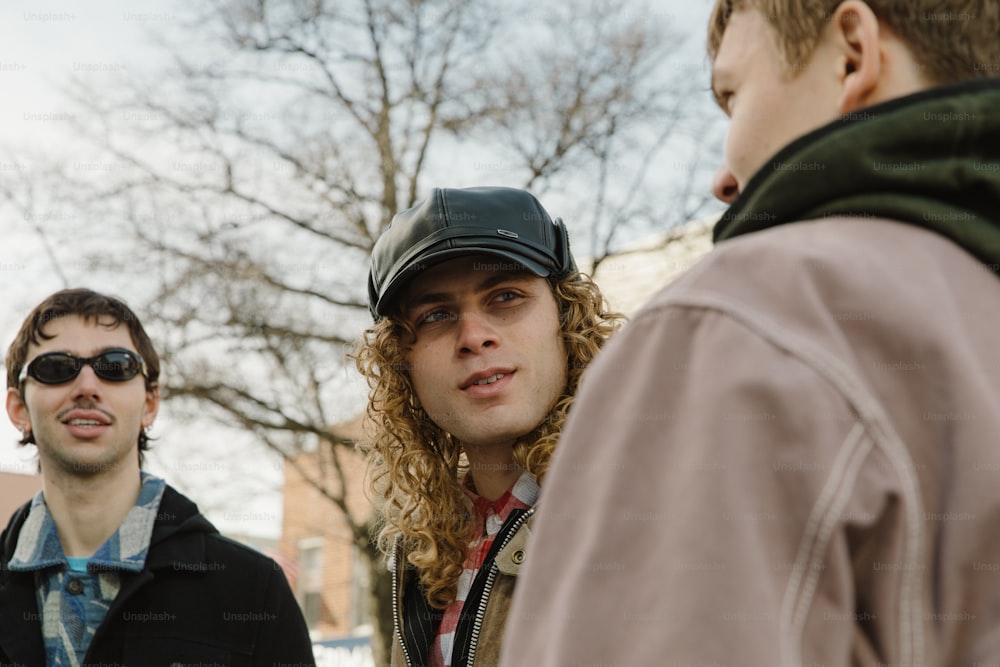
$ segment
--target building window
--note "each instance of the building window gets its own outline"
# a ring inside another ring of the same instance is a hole
[[[298,593],[299,601],[309,630],[317,630],[322,614],[323,552],[323,538],[307,538],[299,542],[298,547],[299,570]]]

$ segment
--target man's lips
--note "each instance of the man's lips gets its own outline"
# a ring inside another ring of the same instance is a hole
[[[76,439],[88,441],[96,439],[106,432],[114,422],[113,417],[102,410],[73,408],[61,414],[60,419],[61,423],[65,425],[69,434]]]
[[[475,373],[467,377],[460,385],[460,389],[466,390],[472,387],[488,386],[511,375],[515,372],[514,369],[496,367]]]
[[[111,417],[102,411],[95,410],[72,409],[60,415],[60,421],[67,426],[75,427],[90,428],[103,427],[111,425],[113,421]]]

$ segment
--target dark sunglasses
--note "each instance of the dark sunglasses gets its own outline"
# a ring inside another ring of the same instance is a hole
[[[21,371],[19,382],[23,383],[28,376],[44,384],[60,384],[68,382],[77,377],[84,365],[90,365],[98,377],[111,382],[124,382],[132,379],[140,373],[148,377],[146,365],[140,356],[128,349],[110,349],[92,357],[84,358],[63,352],[46,353],[38,356]]]

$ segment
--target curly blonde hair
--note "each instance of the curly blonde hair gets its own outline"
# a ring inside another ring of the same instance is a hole
[[[376,529],[379,548],[388,555],[398,535],[408,562],[418,569],[420,582],[431,606],[443,609],[455,600],[458,580],[475,534],[471,506],[459,483],[468,468],[459,443],[427,417],[414,390],[405,357],[405,342],[414,334],[408,322],[389,315],[367,330],[353,357],[358,369],[366,378],[370,389],[367,414],[374,427],[372,437],[364,445],[368,458],[369,487],[380,509],[380,520]],[[567,384],[550,412],[534,430],[514,443],[514,461],[533,475],[541,486],[582,374],[607,338],[620,327],[625,316],[611,311],[597,285],[586,275],[576,273],[550,284],[559,310],[562,339],[567,351]]]

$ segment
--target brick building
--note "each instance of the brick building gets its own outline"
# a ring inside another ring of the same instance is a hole
[[[6,526],[10,517],[17,508],[32,497],[41,487],[41,478],[36,474],[28,474],[5,472],[0,472],[0,531]]]
[[[345,502],[351,514],[359,522],[371,517],[371,506],[364,493],[364,462],[361,454],[345,445],[334,448],[324,447],[300,455],[294,463],[285,465],[283,520],[278,558],[288,575],[314,638],[322,638],[366,634],[369,615],[367,570],[363,567],[343,513],[312,481],[319,482],[331,496],[342,496],[342,484],[346,483]],[[346,423],[335,426],[331,429],[337,439],[356,441],[361,437],[361,417]]]

